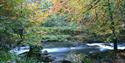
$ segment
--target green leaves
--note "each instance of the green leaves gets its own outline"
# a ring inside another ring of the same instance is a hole
[[[61,15],[55,14],[50,16],[48,16],[50,17],[46,19],[45,23],[43,23],[43,26],[48,27],[56,27],[56,26],[60,27],[64,26],[68,26],[68,22],[66,22],[67,18],[66,17],[68,16],[64,15]]]
[[[33,44],[39,45],[41,40],[46,40],[44,39],[51,40],[56,40],[60,41],[67,40],[67,38],[73,38],[70,40],[74,40],[75,35],[82,35],[89,40],[98,39],[96,40],[109,41],[112,37],[111,32],[112,34],[111,27],[111,20],[109,20],[110,16],[109,17],[108,4],[108,0],[67,0],[63,1],[59,0],[55,1],[55,0],[52,1],[48,0],[42,0],[38,2],[31,2],[27,0],[4,0],[0,6],[0,33],[7,32],[5,33],[9,34],[13,36],[10,36],[12,40],[16,42],[17,39],[21,39],[19,37],[19,32],[15,33],[13,29],[17,30],[22,27],[23,28],[24,28],[26,32],[24,35],[25,38],[24,39],[23,43],[29,44]],[[116,34],[119,35],[120,31],[121,30],[122,30],[121,26],[124,22],[124,18],[123,20],[124,14],[124,2],[123,4],[122,0],[118,1],[119,0],[113,1],[115,0],[110,0],[110,5],[111,3],[110,10],[113,14],[114,23],[113,27],[114,26],[116,30]],[[85,39],[80,36],[79,39]],[[122,20],[123,22],[120,21]],[[81,31],[83,32],[78,32]]]
[[[51,9],[53,5],[52,2],[51,2],[48,0],[41,0],[41,9],[42,11],[46,11],[50,9],[50,7]]]

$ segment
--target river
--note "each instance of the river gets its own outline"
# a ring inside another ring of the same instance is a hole
[[[54,42],[50,43],[44,43],[43,46],[43,50],[42,48],[41,52],[48,51],[49,54],[57,60],[63,59],[65,56],[71,52],[75,52],[79,53],[90,54],[98,52],[104,52],[109,50],[113,50],[113,43],[79,43],[75,42],[71,43],[65,42]],[[22,47],[17,47],[9,51],[12,53],[17,55],[21,54],[25,52],[28,52],[29,50],[29,46],[20,46]],[[125,43],[118,43],[118,49],[125,49]]]

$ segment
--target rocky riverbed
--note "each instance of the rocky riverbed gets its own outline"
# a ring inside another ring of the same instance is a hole
[[[111,43],[61,43],[55,42],[57,43],[50,43],[44,44],[44,46],[42,50],[40,51],[42,52],[47,51],[49,55],[53,58],[54,58],[54,61],[57,61],[68,60],[64,58],[68,57],[66,56],[72,52],[75,53],[73,52],[77,53],[88,54],[86,55],[91,54],[93,54],[97,52],[103,52],[111,50],[113,50],[113,44]],[[22,47],[17,47],[11,50],[10,52],[17,55],[21,54],[25,52],[28,52],[29,50],[29,46],[20,46]],[[122,49],[121,50],[125,49],[125,44],[123,43],[119,43],[118,45],[118,49]]]

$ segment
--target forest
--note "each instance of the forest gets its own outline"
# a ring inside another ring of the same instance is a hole
[[[125,8],[125,0],[0,0],[0,63],[124,63],[125,61]],[[124,47],[121,50],[120,47]],[[91,44],[96,44],[97,45],[93,45]],[[106,48],[106,47],[110,47],[111,48]],[[105,45],[104,47],[102,46]]]

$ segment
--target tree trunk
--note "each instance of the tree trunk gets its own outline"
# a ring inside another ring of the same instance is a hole
[[[117,44],[118,40],[116,34],[115,24],[114,21],[113,16],[113,12],[111,8],[111,4],[110,0],[108,0],[108,9],[109,15],[109,19],[111,22],[111,27],[113,38],[112,40],[114,45],[114,51],[117,51],[118,47],[117,49]]]
[[[114,41],[114,50],[117,51],[118,50],[117,43],[118,42],[115,38],[113,41]]]

